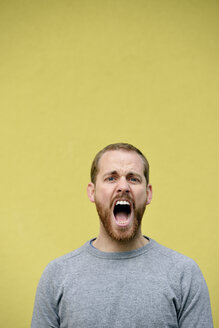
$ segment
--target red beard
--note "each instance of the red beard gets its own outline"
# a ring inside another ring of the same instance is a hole
[[[121,195],[117,195],[112,201],[109,208],[104,208],[96,199],[95,202],[96,208],[100,219],[104,227],[107,234],[113,239],[117,241],[129,241],[134,239],[140,228],[142,219],[146,206],[147,205],[145,205],[140,208],[136,209],[135,205],[132,200],[126,193],[122,193]],[[113,205],[116,198],[125,198],[126,200],[130,200],[133,204],[134,218],[132,224],[132,226],[127,228],[127,227],[116,229],[117,228],[112,225]]]

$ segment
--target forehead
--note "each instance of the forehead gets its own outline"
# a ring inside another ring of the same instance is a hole
[[[103,154],[99,161],[98,166],[98,170],[99,174],[103,174],[106,172],[114,171],[114,170],[119,172],[122,171],[127,171],[125,172],[131,171],[136,172],[143,175],[144,173],[144,166],[143,161],[140,155],[133,151],[119,150],[110,150]]]

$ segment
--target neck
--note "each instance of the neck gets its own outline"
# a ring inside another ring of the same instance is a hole
[[[148,243],[148,241],[139,231],[139,234],[135,236],[132,240],[124,241],[118,241],[111,238],[110,236],[106,235],[105,236],[101,234],[98,235],[97,239],[94,240],[93,245],[96,248],[101,251],[106,252],[121,252],[134,250],[142,247]]]

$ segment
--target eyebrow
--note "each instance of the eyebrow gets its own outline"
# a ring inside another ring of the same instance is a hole
[[[113,171],[108,172],[103,175],[104,177],[108,175],[115,175],[119,173],[115,170]]]
[[[117,175],[118,173],[115,169],[114,171],[110,171],[104,174],[103,177],[110,175]],[[131,172],[128,172],[126,176],[137,176],[141,178],[141,175],[135,172],[129,171]]]
[[[126,175],[129,176],[135,176],[142,180],[142,176],[139,174],[135,172],[130,172]]]

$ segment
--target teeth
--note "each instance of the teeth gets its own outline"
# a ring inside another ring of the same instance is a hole
[[[116,205],[130,205],[128,201],[118,201],[117,200]]]
[[[118,224],[123,225],[121,224],[126,224],[127,221],[118,221]]]

